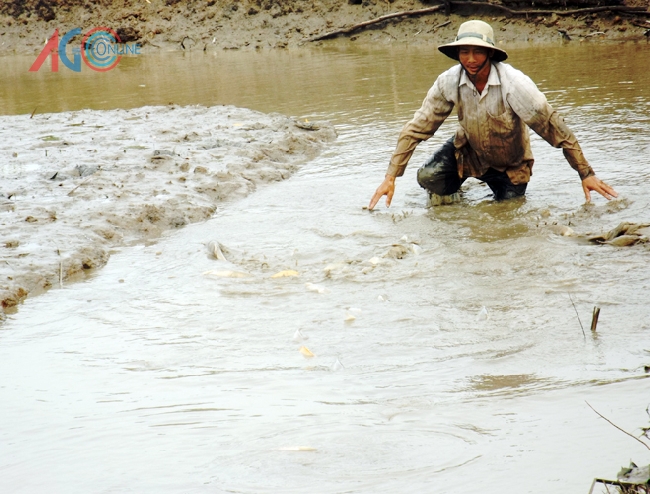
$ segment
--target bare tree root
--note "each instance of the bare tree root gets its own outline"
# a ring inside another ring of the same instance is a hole
[[[439,5],[433,7],[422,9],[408,11],[404,11],[385,15],[377,18],[354,25],[347,28],[342,28],[325,34],[310,38],[304,41],[312,42],[330,38],[343,34],[348,34],[359,29],[365,28],[371,25],[383,22],[392,19],[401,17],[425,15],[431,13],[437,12],[443,8],[443,6]]]
[[[578,15],[601,12],[623,12],[641,15],[650,15],[650,13],[645,8],[639,7],[615,6],[605,6],[593,7],[570,10],[514,10],[501,5],[482,2],[462,1],[451,1],[452,7],[485,7],[501,11],[510,16],[526,16],[551,15],[555,14],[559,16]]]

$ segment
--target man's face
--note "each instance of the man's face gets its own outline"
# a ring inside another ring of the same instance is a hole
[[[486,66],[486,62],[492,51],[482,47],[472,46],[461,46],[459,49],[459,61],[465,69],[470,75],[475,75],[479,72]]]

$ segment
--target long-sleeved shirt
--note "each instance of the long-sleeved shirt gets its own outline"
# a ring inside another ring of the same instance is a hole
[[[485,88],[480,94],[459,64],[441,74],[430,89],[421,107],[402,129],[388,169],[387,175],[402,176],[417,143],[431,138],[453,109],[457,108],[459,124],[454,137],[459,177],[481,177],[490,167],[507,173],[514,185],[529,181],[534,160],[530,146],[528,126],[550,144],[557,148],[562,148],[565,158],[583,179],[594,173],[584,156],[575,136],[560,116],[549,104],[543,94],[529,77],[506,63],[493,62]]]

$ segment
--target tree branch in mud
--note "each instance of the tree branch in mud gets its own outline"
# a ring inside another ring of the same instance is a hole
[[[501,11],[509,15],[515,16],[522,15],[526,16],[531,15],[551,15],[555,14],[559,16],[578,15],[601,12],[623,12],[642,15],[650,15],[650,13],[645,8],[639,7],[615,6],[604,6],[585,8],[570,10],[513,10],[502,5],[483,2],[463,1],[451,1],[452,7],[485,7]]]
[[[304,41],[312,42],[330,38],[343,34],[348,34],[359,29],[388,20],[401,17],[423,15],[436,12],[442,9],[443,6],[439,5],[433,7],[409,11],[405,11],[389,14],[367,21],[346,28],[342,28],[325,34],[310,38]]]
[[[484,7],[483,8],[495,10],[502,12],[508,16],[528,16],[551,15],[555,14],[559,16],[578,15],[601,12],[622,12],[640,15],[650,15],[646,9],[639,7],[615,6],[603,6],[569,10],[513,10],[502,5],[484,2],[464,1],[456,1],[444,0],[444,5],[440,5],[428,8],[408,11],[403,11],[385,15],[344,28],[342,28],[320,35],[306,39],[302,42],[313,42],[323,40],[350,33],[383,22],[393,19],[401,19],[407,17],[419,16],[437,12],[444,8],[445,13],[453,7],[470,7],[473,9]]]
[[[650,446],[643,441],[637,437],[621,428],[605,417],[592,407],[589,403],[585,401],[586,404],[599,416],[617,429],[636,440],[646,447],[646,448],[650,450]]]

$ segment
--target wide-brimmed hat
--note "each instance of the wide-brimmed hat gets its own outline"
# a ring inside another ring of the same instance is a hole
[[[472,20],[461,24],[454,42],[444,45],[438,47],[438,50],[447,56],[455,60],[459,60],[458,55],[458,47],[470,45],[483,47],[494,50],[494,54],[492,60],[499,62],[506,60],[508,56],[506,52],[496,46],[493,29],[490,25],[485,22],[478,20]]]

